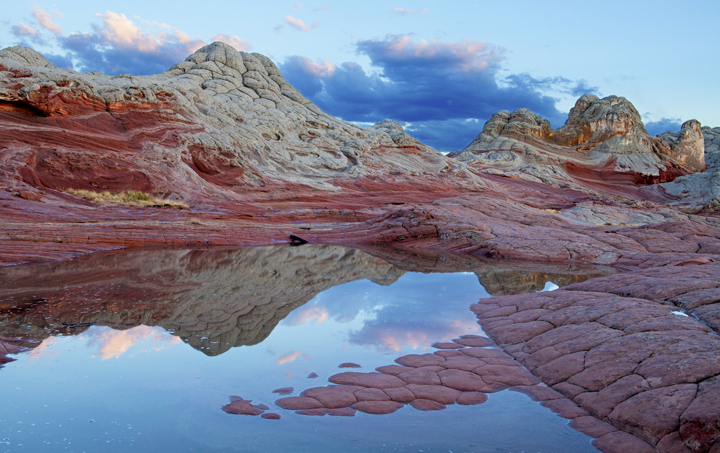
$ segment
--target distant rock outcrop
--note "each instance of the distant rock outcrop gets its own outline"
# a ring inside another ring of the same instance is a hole
[[[716,211],[720,210],[720,127],[703,127],[701,130],[704,138],[706,171],[694,173],[676,178],[674,181],[656,186],[645,188],[646,191],[656,193],[670,197],[674,200],[674,204],[691,209],[705,208]],[[676,134],[665,133],[658,138],[674,139]]]
[[[645,184],[671,181],[678,176],[704,170],[703,134],[696,120],[686,122],[679,133],[667,133],[657,137],[649,136],[635,107],[624,97],[611,96],[601,99],[594,95],[586,94],[577,101],[565,124],[554,131],[549,122],[527,109],[519,109],[513,112],[501,111],[492,116],[476,139],[466,149],[449,155],[486,173],[502,175],[559,186],[568,186],[586,191],[593,188],[593,183],[626,180],[634,184]]]

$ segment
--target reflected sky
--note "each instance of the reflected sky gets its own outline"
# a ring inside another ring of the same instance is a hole
[[[479,406],[454,406],[438,413],[422,413],[408,407],[388,416],[376,417],[361,413],[349,419],[330,417],[307,417],[284,411],[279,422],[254,417],[229,415],[220,410],[233,394],[276,410],[274,388],[295,387],[295,394],[309,387],[325,385],[329,376],[342,371],[337,366],[347,361],[359,364],[364,372],[392,363],[399,355],[430,350],[430,344],[464,335],[483,334],[468,306],[488,296],[473,272],[427,274],[408,272],[391,274],[395,283],[384,286],[362,278],[323,290],[301,305],[288,308],[289,314],[258,343],[228,348],[224,353],[212,357],[164,327],[141,324],[123,329],[97,325],[69,329],[49,336],[0,370],[0,440],[7,439],[10,451],[420,451],[484,451],[500,449],[512,451],[580,451],[594,451],[588,438],[568,428],[567,422],[525,396],[510,392],[492,394],[489,402]],[[178,324],[183,318],[175,316],[171,321],[212,346],[219,324]],[[258,311],[237,318],[247,330],[267,322],[275,312]],[[256,299],[283,308],[283,302],[259,295]],[[208,294],[213,307],[221,306],[222,298]],[[213,311],[199,311],[198,319],[212,319]],[[8,327],[16,333],[27,327],[21,324]],[[141,303],[153,307],[152,299]],[[313,372],[320,377],[308,379]]]
[[[429,349],[432,343],[452,339],[464,334],[476,334],[482,331],[472,316],[468,316],[468,307],[480,298],[488,297],[474,273],[432,274],[407,273],[393,284],[391,290],[368,281],[353,282],[335,287],[320,294],[303,306],[291,313],[281,324],[289,326],[327,322],[346,324],[359,321],[359,327],[347,330],[345,341],[350,345],[371,347],[378,352],[422,351]]]

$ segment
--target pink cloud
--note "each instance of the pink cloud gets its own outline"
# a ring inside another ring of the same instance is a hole
[[[302,356],[305,360],[309,361],[311,357],[307,354],[304,354],[301,350],[297,350],[280,356],[277,360],[278,365],[282,365],[288,363],[294,362],[298,358]]]
[[[19,36],[35,36],[38,34],[38,30],[23,23],[12,27],[12,31],[14,35]]]
[[[105,328],[87,331],[82,335],[89,337],[89,343],[100,345],[97,354],[103,360],[119,357],[127,352],[130,348],[143,341],[149,341],[158,345],[150,349],[146,346],[140,351],[147,351],[151,350],[156,351],[179,344],[180,339],[171,335],[161,328],[141,325],[130,329],[121,331]]]
[[[292,317],[289,321],[289,325],[299,325],[310,322],[313,322],[317,324],[326,321],[329,317],[328,310],[324,307],[317,305],[308,306],[307,305],[296,310],[292,313]]]
[[[96,14],[102,19],[104,26],[98,32],[106,41],[118,49],[133,50],[143,53],[156,53],[166,45],[171,42],[179,44],[185,52],[191,53],[203,46],[206,42],[198,38],[194,39],[190,38],[187,34],[175,28],[171,33],[159,32],[155,37],[150,33],[145,33],[123,14],[119,14],[109,11],[104,14]]]
[[[51,15],[39,7],[35,6],[32,11],[32,15],[42,27],[57,35],[63,32],[60,27],[51,20]],[[57,17],[62,15],[56,14]]]
[[[306,25],[301,19],[298,19],[288,15],[284,18],[284,22],[288,25],[296,29],[303,31],[309,31],[313,28],[317,28],[319,26],[319,22],[316,22],[311,26]]]
[[[252,47],[248,41],[242,39],[237,36],[224,34],[220,34],[211,38],[211,41],[219,41],[230,45],[239,51],[250,51]]]

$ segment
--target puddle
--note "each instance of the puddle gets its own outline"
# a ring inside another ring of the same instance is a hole
[[[282,396],[271,391],[292,386],[294,396],[306,388],[328,385],[327,378],[342,371],[370,372],[406,354],[421,354],[436,351],[431,345],[470,334],[484,336],[468,306],[492,294],[510,294],[551,289],[611,271],[606,269],[489,262],[473,257],[428,252],[416,253],[394,249],[351,249],[334,246],[232,248],[228,249],[144,251],[94,254],[69,262],[0,268],[0,340],[29,350],[6,357],[16,359],[0,369],[0,445],[13,451],[128,451],[368,451],[595,451],[588,437],[569,428],[566,421],[522,394],[503,390],[489,395],[489,401],[476,406],[449,405],[444,411],[422,412],[406,406],[391,414],[379,416],[357,412],[354,417],[308,417],[278,408],[273,402]],[[281,415],[280,421],[227,413],[220,410],[236,394]],[[358,364],[361,368],[337,368],[342,363]]]

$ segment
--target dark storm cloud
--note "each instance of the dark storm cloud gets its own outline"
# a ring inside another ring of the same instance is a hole
[[[416,131],[417,138],[443,151],[457,150],[468,144],[480,131],[483,123],[496,111],[528,108],[548,119],[557,127],[565,121],[566,115],[556,109],[557,99],[544,93],[550,91],[573,94],[597,91],[583,80],[575,81],[560,77],[538,79],[524,73],[502,77],[498,75],[504,56],[504,50],[480,41],[464,40],[458,43],[431,41],[414,42],[407,36],[390,35],[382,39],[360,41],[356,45],[357,54],[368,56],[376,72],[367,72],[357,64],[352,62],[335,65],[329,62],[314,62],[302,56],[289,57],[280,67],[287,80],[325,111],[349,121],[374,122],[390,119],[403,123],[411,123],[409,130]]]

